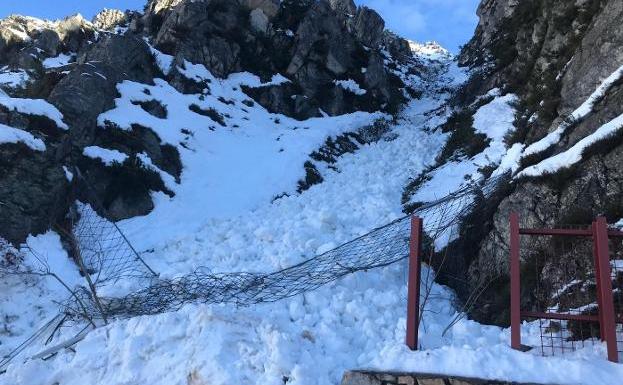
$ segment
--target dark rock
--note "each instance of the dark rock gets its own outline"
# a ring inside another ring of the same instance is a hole
[[[280,0],[239,0],[242,5],[247,7],[250,10],[261,10],[264,15],[270,20],[271,20],[278,14],[280,6]]]
[[[78,58],[78,63],[90,65],[92,64],[103,63],[111,70],[128,79],[144,83],[152,83],[155,71],[154,59],[147,44],[141,39],[127,35],[121,35],[109,34],[104,37]]]
[[[183,2],[172,10],[166,17],[155,39],[156,47],[169,54],[180,55],[192,63],[205,65],[215,76],[224,77],[231,73],[242,70],[239,57],[241,50],[239,42],[244,40],[244,31],[249,22],[248,15],[241,12],[237,3],[223,0],[214,0],[208,3],[202,2]]]
[[[349,16],[353,16],[357,13],[357,8],[353,0],[329,0],[329,4],[330,4],[332,9],[341,14]]]
[[[533,1],[498,0],[481,2],[478,12],[481,19],[474,37],[461,53],[461,63],[479,69],[463,90],[458,103],[463,110],[479,96],[496,86],[518,94],[521,100],[513,143],[532,144],[559,126],[569,112],[579,107],[604,79],[623,63],[623,43],[620,19],[623,15],[623,5],[620,1],[604,0],[589,0],[578,2],[554,1],[549,2]],[[568,225],[588,226],[597,215],[605,214],[612,223],[623,217],[623,198],[621,166],[623,159],[623,137],[618,134],[593,145],[582,154],[582,161],[558,172],[538,178],[522,179],[503,189],[496,198],[481,202],[475,214],[467,218],[461,233],[463,240],[454,246],[455,258],[451,263],[469,284],[465,287],[449,281],[463,300],[485,283],[485,289],[470,309],[470,316],[481,322],[508,325],[509,313],[508,221],[510,212],[519,212],[525,227],[556,227]],[[578,267],[569,279],[584,281],[591,262],[591,250],[581,254],[582,247],[574,247],[577,252],[560,253],[555,263],[524,260],[521,268],[527,271],[522,290],[522,308],[544,310],[535,287],[535,276],[541,274],[548,283],[560,281],[564,277],[555,264]],[[522,161],[522,168],[566,150],[607,122],[623,113],[623,85],[615,84],[595,106],[591,114],[570,127],[561,140],[544,153]],[[540,248],[547,245],[533,245],[534,251],[546,255]],[[588,304],[576,302],[565,305],[580,307]],[[540,293],[551,299],[553,292]]]
[[[59,54],[59,49],[61,44],[61,40],[59,34],[55,31],[51,29],[44,29],[39,36],[35,42],[35,47],[40,49],[44,51],[48,55],[54,57]]]
[[[97,117],[105,111],[114,107],[114,100],[117,94],[116,84],[123,79],[118,77],[118,72],[111,67],[101,63],[93,64],[79,64],[55,86],[49,97],[49,101],[63,113],[65,121],[71,126],[70,134],[74,143],[81,147],[89,145],[94,141]]]
[[[385,26],[385,23],[381,16],[375,11],[364,6],[358,9],[353,25],[354,32],[358,39],[365,45],[371,48],[376,48],[381,43]]]

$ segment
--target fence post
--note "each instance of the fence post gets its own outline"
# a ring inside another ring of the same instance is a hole
[[[521,310],[520,299],[521,295],[520,290],[520,249],[519,214],[513,211],[510,215],[510,268],[511,290],[511,347],[516,350],[521,350]]]
[[[406,335],[406,344],[412,350],[418,350],[418,333],[420,314],[420,294],[421,272],[421,259],[422,239],[423,223],[422,219],[416,216],[412,216],[411,221],[411,233],[409,245],[409,261],[408,284],[408,301]]]
[[[604,329],[603,310],[602,312],[603,307],[602,290],[601,285],[602,283],[600,277],[600,261],[597,244],[595,233],[595,230],[597,226],[597,222],[593,220],[592,224],[593,240],[593,246],[594,260],[595,270],[596,292],[598,308],[598,320],[599,324],[600,336],[601,341],[606,341],[605,336],[606,334]]]
[[[600,329],[603,333],[602,338],[607,344],[608,360],[614,362],[618,362],[618,356],[616,332],[616,326],[610,262],[610,257],[608,241],[608,225],[605,217],[598,217],[593,224],[593,234],[594,248],[598,262],[598,266],[596,266],[596,280],[599,282],[598,287],[599,292],[598,297],[601,303],[599,311],[600,317]]]

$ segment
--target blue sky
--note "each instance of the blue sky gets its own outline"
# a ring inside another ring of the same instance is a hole
[[[473,33],[477,23],[476,10],[479,0],[355,0],[358,5],[366,5],[378,11],[385,18],[388,28],[409,39],[420,41],[435,40],[452,51],[457,52],[459,45],[466,43]],[[44,18],[56,19],[79,12],[83,14],[86,18],[90,18],[103,8],[136,9],[142,9],[147,0],[0,0],[0,17],[4,17],[14,13],[24,14]]]

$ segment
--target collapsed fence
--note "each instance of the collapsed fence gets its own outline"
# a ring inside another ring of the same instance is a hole
[[[234,273],[212,274],[205,268],[201,268],[184,276],[172,279],[162,279],[140,256],[117,225],[105,218],[102,207],[97,205],[97,200],[91,200],[93,205],[79,203],[70,215],[71,232],[65,236],[69,239],[72,256],[80,268],[87,284],[71,292],[70,298],[65,302],[61,311],[63,321],[85,321],[94,326],[101,320],[149,315],[178,310],[184,305],[192,303],[213,304],[232,304],[240,306],[274,302],[311,291],[350,274],[391,265],[408,257],[411,222],[411,215],[403,217],[322,254],[282,270],[268,273]],[[508,183],[508,176],[504,175],[466,185],[457,191],[433,202],[421,204],[413,214],[426,219],[424,230],[426,237],[424,244],[428,255],[433,255],[436,249],[447,244],[464,217],[473,211],[477,201],[490,196],[501,182]],[[99,294],[121,281],[130,281],[136,289],[129,293],[116,296],[104,296]],[[20,352],[14,352],[10,359]]]
[[[408,257],[410,232],[410,216],[405,216],[322,254],[282,270],[269,273],[230,273],[214,274],[207,272],[208,268],[200,268],[193,272],[175,279],[158,279],[131,248],[123,247],[126,257],[121,259],[118,251],[105,246],[110,243],[106,237],[100,248],[82,247],[83,253],[94,271],[102,270],[95,267],[99,263],[105,267],[105,279],[97,280],[103,284],[129,277],[143,280],[148,285],[127,295],[114,298],[101,297],[96,301],[92,291],[83,290],[80,299],[81,305],[71,300],[64,312],[76,316],[86,316],[93,319],[104,317],[127,317],[156,314],[176,310],[188,303],[198,303],[209,304],[226,303],[242,306],[273,302],[314,290],[347,275],[390,265]],[[437,201],[422,205],[414,212],[419,216],[426,218],[427,247],[434,249],[436,243],[446,243],[451,236],[451,231],[472,208],[477,197],[490,194],[502,178],[498,177],[481,184],[469,185]],[[111,225],[85,204],[82,209],[75,233],[80,245],[94,245],[93,238],[98,238],[97,234],[107,234],[114,239],[119,239],[115,231],[101,230]]]

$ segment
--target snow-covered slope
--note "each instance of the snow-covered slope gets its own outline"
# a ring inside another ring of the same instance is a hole
[[[337,29],[346,24],[358,35],[338,47],[330,45],[304,56],[306,42],[316,39],[317,28],[274,29],[272,37],[297,53],[291,62],[307,63],[295,76],[278,70],[261,78],[246,72],[225,71],[219,65],[231,64],[227,51],[211,64],[227,74],[218,78],[202,64],[193,64],[183,56],[194,53],[191,36],[171,26],[173,18],[201,15],[200,1],[172,11],[170,0],[153,0],[154,12],[175,13],[159,34],[160,48],[175,52],[175,58],[154,48],[158,39],[140,34],[159,28],[158,19],[112,12],[99,22],[109,24],[107,33],[77,17],[76,28],[96,32],[81,43],[99,47],[92,51],[79,46],[57,52],[33,52],[36,70],[0,69],[0,84],[11,96],[0,91],[0,109],[23,129],[0,124],[0,144],[35,157],[62,146],[31,127],[50,121],[52,138],[67,132],[99,138],[76,146],[73,156],[96,165],[95,172],[118,174],[124,165],[151,172],[163,183],[159,191],[147,190],[155,206],[116,223],[149,266],[164,280],[191,274],[199,269],[213,273],[276,271],[322,253],[404,215],[405,205],[434,200],[470,182],[518,169],[525,145],[519,142],[507,149],[518,107],[518,96],[501,88],[491,89],[468,108],[471,131],[482,137],[483,148],[470,156],[458,150],[442,162],[437,159],[454,134],[442,127],[457,109],[448,102],[454,90],[468,78],[448,52],[436,44],[403,43],[396,36],[386,43],[395,47],[367,47],[352,52],[362,56],[354,64],[350,55],[334,60],[339,49],[386,39],[374,12],[360,9],[356,18],[331,15],[326,4],[310,13],[308,25]],[[0,385],[76,385],[91,384],[216,385],[237,383],[287,385],[338,385],[345,370],[356,368],[426,372],[548,384],[617,384],[623,376],[623,366],[606,362],[604,347],[598,340],[563,357],[541,357],[538,348],[526,354],[509,349],[509,330],[467,320],[453,291],[434,282],[434,270],[424,267],[423,293],[429,294],[420,331],[421,352],[411,352],[404,346],[406,303],[406,262],[354,274],[318,289],[274,303],[242,308],[231,305],[188,304],[180,310],[148,316],[115,319],[92,330],[87,321],[68,320],[55,332],[59,303],[66,300],[70,289],[86,285],[59,234],[53,230],[28,238],[20,251],[0,241],[0,358],[26,342],[24,351],[0,369]],[[17,97],[40,73],[74,81],[70,86],[95,92],[110,86],[103,98],[110,99],[85,127],[65,103],[70,97],[57,101],[58,109],[45,100]],[[335,93],[311,103],[319,112],[298,120],[272,110],[276,106],[286,110],[289,100],[304,104],[324,93],[315,91],[306,96],[296,83],[319,63],[332,72],[349,63],[348,71],[323,83]],[[389,130],[328,162],[309,155],[340,135],[359,131],[381,121]],[[548,167],[576,159],[585,147],[622,127],[619,117],[578,142],[579,147],[545,160]],[[385,108],[388,103],[369,104],[390,90],[409,100],[395,117],[369,108]],[[130,278],[97,290],[102,296],[123,295],[141,285]],[[86,338],[44,359],[31,357],[48,347],[86,332]],[[37,28],[58,28],[58,23],[47,24],[28,19],[36,28],[16,31],[15,39],[40,41]],[[620,71],[606,80],[578,111],[590,109],[619,78]],[[522,333],[523,343],[533,346],[541,344],[539,323],[524,323]],[[307,162],[313,165],[323,180],[303,191],[296,184],[306,177]],[[62,182],[76,181],[78,169],[64,159],[58,166]],[[166,145],[179,153],[180,170],[157,157]],[[128,70],[151,68],[123,77],[89,54]],[[423,177],[418,189],[405,201],[404,189],[418,175]],[[253,35],[268,30],[256,10]],[[367,107],[369,112],[334,113],[357,105]],[[136,55],[124,56],[119,47],[134,47]],[[248,2],[260,7],[270,14],[270,2]],[[115,26],[126,15],[135,21],[123,27]],[[393,60],[411,50],[415,60]],[[153,135],[133,143],[137,131]],[[358,27],[369,22],[377,37]],[[454,233],[435,240],[445,246]],[[318,106],[335,108],[331,116]],[[13,260],[24,258],[15,272]],[[141,30],[143,20],[155,23]],[[331,1],[332,7],[349,1]],[[262,89],[252,101],[253,90]],[[209,20],[201,28],[212,28]]]
[[[56,383],[67,385],[90,383],[175,385],[180,384],[338,384],[344,371],[353,368],[400,369],[548,383],[589,384],[615,384],[623,369],[604,360],[602,347],[580,351],[564,360],[516,352],[509,348],[509,331],[494,327],[486,327],[462,319],[444,335],[443,330],[457,315],[450,290],[429,281],[432,299],[422,325],[422,352],[410,353],[404,345],[406,265],[398,265],[350,276],[329,286],[277,303],[245,308],[189,305],[177,312],[117,321],[93,331],[72,350],[65,350],[47,361],[15,359],[0,378],[2,384],[29,384]],[[433,129],[445,121],[445,94],[439,91],[452,84],[460,73],[451,65],[439,64],[440,77],[428,80],[436,91],[410,103],[385,139],[362,147],[358,152],[340,157],[332,169],[322,169],[325,181],[298,195],[287,196],[270,203],[262,203],[267,192],[247,187],[235,211],[223,212],[217,208],[201,208],[216,197],[202,194],[202,163],[185,160],[193,179],[182,179],[174,198],[157,200],[156,210],[148,216],[119,223],[134,244],[153,249],[144,255],[147,262],[165,277],[187,273],[207,263],[213,271],[270,271],[294,264],[306,257],[320,253],[402,215],[401,192],[408,179],[426,168],[445,142],[447,136]],[[29,239],[32,249],[46,248],[51,266],[59,269],[64,258],[58,237],[51,234]],[[246,145],[252,133],[220,133],[229,135],[230,147],[243,146],[248,160],[261,159],[265,146]],[[486,124],[488,115],[506,111],[509,98],[498,98],[480,110],[478,121]],[[184,99],[173,99],[175,92],[159,93],[166,84],[154,85],[150,92],[171,110]],[[115,114],[114,110],[103,115],[101,119],[149,122],[151,117],[125,111]],[[125,83],[116,107],[128,106],[124,99],[139,87]],[[211,131],[188,147],[207,146],[219,137]],[[526,324],[524,334],[527,342],[534,342],[538,326]],[[256,173],[269,179],[273,169],[283,173],[283,166],[260,167]],[[220,194],[245,183],[240,175],[224,186]],[[43,301],[41,311],[30,318],[33,322],[54,311]],[[231,157],[222,158],[204,149],[208,156],[204,161],[231,162]],[[507,130],[506,126],[491,132],[492,147]],[[344,127],[331,117],[310,121]],[[68,282],[75,280],[75,268],[62,271]],[[286,146],[291,152],[305,155],[309,148],[296,152],[297,144],[293,142]],[[53,299],[55,293],[51,288],[42,290],[42,298]],[[160,124],[193,124],[181,118]],[[281,191],[283,186],[270,184],[271,193]],[[356,125],[357,116],[339,118]],[[254,110],[260,123],[265,112]],[[15,334],[26,336],[26,325]],[[447,183],[461,183],[462,175]],[[233,167],[245,168],[245,159]],[[200,227],[198,219],[203,216],[207,221]],[[202,214],[192,215],[192,210],[202,210]],[[197,156],[197,152],[189,151],[188,157]],[[292,124],[284,118],[283,126]],[[290,187],[297,180],[289,178]]]

